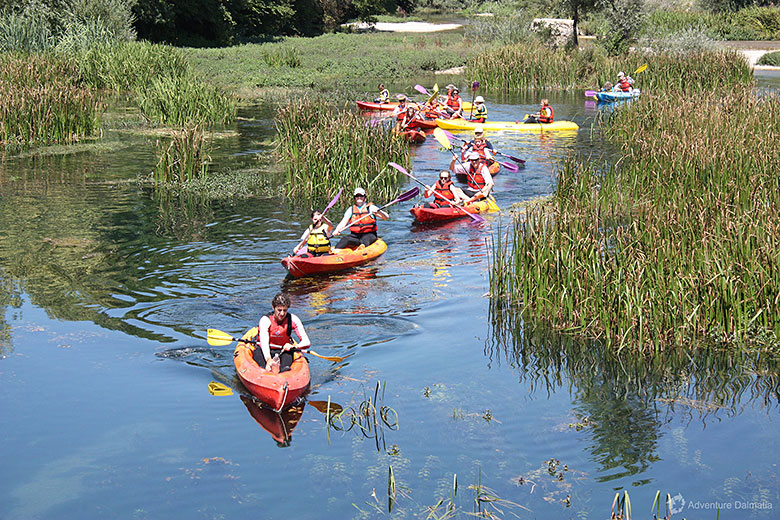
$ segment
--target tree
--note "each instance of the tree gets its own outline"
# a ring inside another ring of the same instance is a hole
[[[561,8],[573,19],[573,27],[572,44],[576,49],[578,45],[578,26],[581,19],[587,13],[596,9],[597,0],[561,0]]]

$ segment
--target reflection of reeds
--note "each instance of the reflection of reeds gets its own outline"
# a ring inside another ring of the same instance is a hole
[[[568,161],[561,168],[553,209],[529,211],[524,219],[516,219],[508,237],[497,240],[491,279],[493,295],[520,305],[524,313],[548,322],[560,330],[579,333],[603,340],[617,352],[627,347],[644,352],[656,352],[694,340],[713,340],[730,343],[780,331],[780,231],[777,226],[780,209],[780,186],[776,169],[780,159],[777,137],[780,132],[780,97],[756,100],[749,88],[740,88],[729,94],[700,94],[699,98],[674,94],[648,99],[613,116],[605,133],[624,150],[620,164],[603,172],[587,162]]]
[[[395,170],[385,167],[389,161],[409,165],[408,145],[392,133],[388,127],[370,124],[358,114],[334,109],[321,100],[302,99],[293,101],[279,110],[275,122],[278,133],[278,149],[284,159],[287,176],[288,195],[307,200],[311,199],[322,200],[329,198],[336,187],[343,187],[350,192],[354,187],[361,186],[368,190],[370,199],[377,201],[390,200],[395,194],[397,187],[407,179]]]
[[[98,94],[82,86],[77,80],[78,75],[75,66],[68,60],[47,56],[5,54],[0,60],[0,147],[21,146],[59,142],[71,142],[94,134],[99,127],[98,117],[100,112],[101,100]]]
[[[326,418],[326,425],[328,432],[328,439],[330,439],[330,429],[337,431],[351,431],[356,426],[365,438],[374,438],[377,451],[386,450],[384,435],[385,428],[395,431],[398,427],[398,414],[394,409],[383,404],[385,387],[377,381],[373,395],[364,395],[364,399],[354,407],[343,408],[335,412],[331,410],[329,397]]]
[[[470,76],[478,78],[487,89],[512,90],[593,88],[613,80],[621,69],[631,73],[626,63],[639,64],[649,63],[648,69],[635,77],[638,86],[645,92],[665,92],[669,90],[694,91],[709,91],[718,86],[730,86],[752,82],[752,72],[744,60],[732,52],[706,52],[677,55],[634,53],[627,56],[608,57],[589,50],[570,52],[562,50],[552,50],[541,44],[525,44],[519,45],[508,45],[476,55],[468,64]]]
[[[154,171],[154,179],[156,184],[177,183],[183,183],[205,175],[208,170],[208,164],[209,158],[205,148],[205,137],[202,127],[198,124],[191,124],[186,126],[180,131],[174,132],[172,139],[167,145],[158,141],[157,145],[158,149],[159,159]]]

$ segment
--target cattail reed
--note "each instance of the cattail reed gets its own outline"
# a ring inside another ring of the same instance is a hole
[[[391,200],[397,193],[397,188],[407,180],[403,175],[387,167],[388,162],[393,161],[403,165],[409,165],[408,145],[400,138],[394,135],[388,126],[374,125],[356,113],[334,110],[318,100],[304,99],[294,101],[279,110],[275,122],[278,133],[278,151],[284,160],[286,170],[288,195],[297,199],[322,201],[330,197],[340,187],[350,190],[358,186],[366,187],[372,200],[380,201]]]
[[[174,132],[172,139],[169,143],[157,143],[159,159],[154,171],[155,184],[183,183],[206,175],[210,158],[207,153],[205,143],[205,136],[201,125],[197,124],[186,125],[181,131]]]
[[[520,306],[521,312],[563,330],[599,339],[618,352],[626,347],[650,353],[701,340],[735,343],[760,335],[778,336],[780,329],[780,177],[776,174],[780,158],[780,99],[776,95],[757,100],[750,87],[737,87],[728,92],[700,93],[695,97],[675,92],[649,97],[626,110],[618,111],[606,125],[605,135],[624,152],[617,166],[601,168],[590,162],[570,160],[561,164],[557,189],[551,206],[544,210],[531,210],[522,218],[516,218],[508,233],[495,240],[491,287],[497,304],[504,300]]]
[[[703,52],[680,55],[640,53],[609,57],[589,49],[571,52],[550,49],[542,44],[523,43],[522,45],[508,45],[481,53],[468,62],[469,76],[479,78],[487,89],[510,91],[542,89],[551,90],[563,90],[579,88],[596,88],[608,81],[614,82],[618,72],[622,70],[630,74],[645,62],[649,67],[634,77],[642,91],[657,92],[672,90],[708,91],[720,86],[732,86],[752,81],[752,73],[745,60],[732,51],[716,52]]]
[[[151,81],[148,86],[139,91],[138,95],[140,108],[147,118],[163,125],[185,125],[191,123],[199,123],[212,124],[227,122],[235,117],[237,103],[233,97],[223,93],[217,88],[204,83],[193,76],[186,74],[181,76],[161,76]]]

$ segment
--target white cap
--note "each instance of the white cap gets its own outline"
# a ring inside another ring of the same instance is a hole
[[[622,77],[625,76],[625,73],[621,71],[621,72],[618,73],[618,77]]]
[[[478,103],[484,103],[484,98],[480,95],[481,96],[477,96],[474,101]]]
[[[484,128],[481,126],[475,126],[474,130],[474,134],[477,134],[484,133]]]
[[[468,160],[475,160],[480,159],[480,157],[479,153],[475,152],[472,152],[468,154],[466,158]]]
[[[361,187],[359,187],[354,190],[354,196],[361,195],[366,196],[366,191]]]

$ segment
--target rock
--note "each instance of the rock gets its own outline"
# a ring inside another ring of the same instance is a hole
[[[574,28],[573,20],[569,19],[541,18],[536,18],[531,23],[531,30],[541,33],[545,31],[549,31],[549,38],[548,43],[554,47],[558,47],[566,45],[571,39],[573,34]]]

